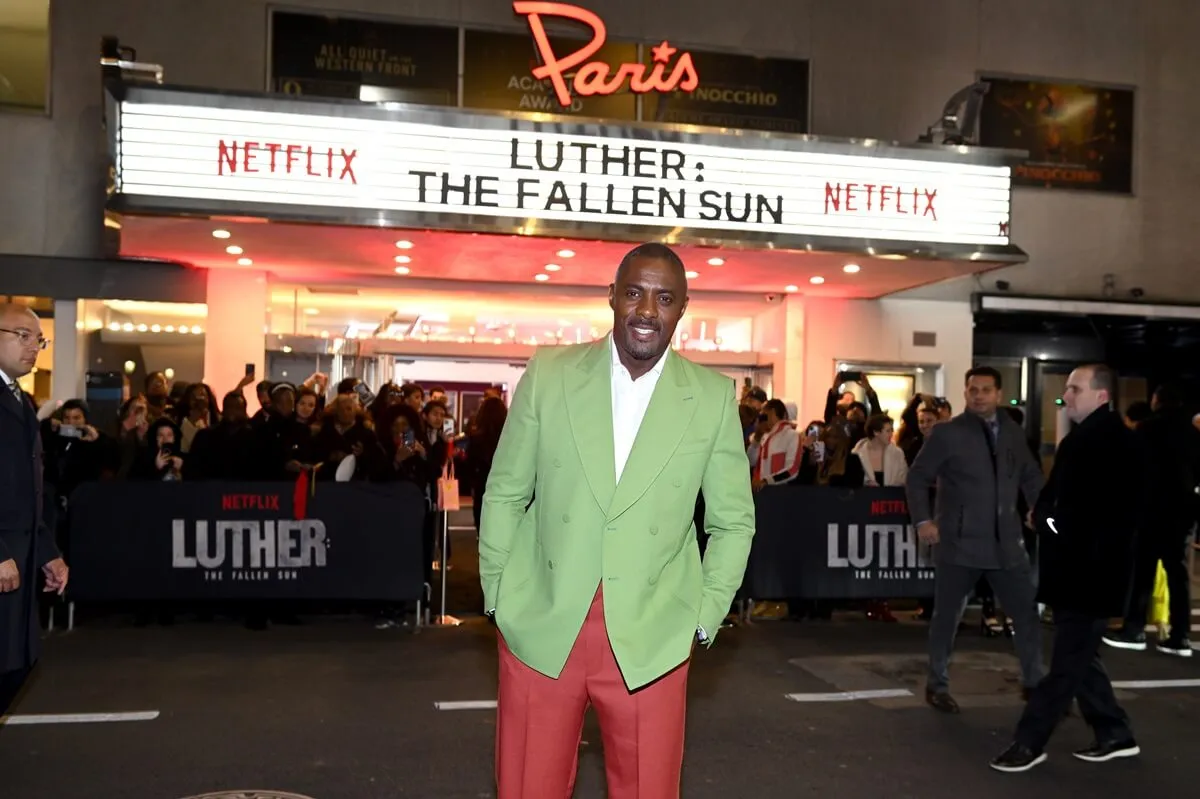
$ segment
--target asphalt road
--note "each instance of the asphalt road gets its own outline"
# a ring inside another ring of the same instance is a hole
[[[269,789],[320,799],[491,797],[494,709],[439,711],[434,702],[495,699],[494,635],[480,622],[413,633],[399,628],[378,630],[367,617],[342,616],[254,633],[232,619],[135,628],[122,617],[91,619],[72,632],[50,636],[38,677],[13,711],[18,715],[157,711],[153,720],[106,723],[65,723],[0,726],[0,795],[7,799],[173,799],[222,790]],[[1077,716],[1067,720],[1051,746],[1051,761],[1030,774],[1011,776],[991,772],[986,761],[1005,747],[1020,709],[1010,642],[963,632],[952,677],[964,714],[941,717],[920,703],[925,627],[919,623],[881,624],[851,618],[833,622],[766,622],[724,631],[713,649],[698,654],[692,672],[683,796],[689,799],[835,797],[1060,799],[1066,789],[1083,795],[1168,797],[1194,794],[1200,770],[1196,749],[1200,688],[1159,688],[1121,691],[1145,752],[1137,761],[1088,766],[1069,757],[1072,749],[1089,743],[1089,733]],[[1108,661],[1115,680],[1200,679],[1200,657],[1185,662],[1154,654],[1112,653]],[[577,797],[603,797],[603,770],[598,731],[590,720],[585,730]],[[917,696],[867,701],[797,702],[786,695],[880,689],[910,690]]]

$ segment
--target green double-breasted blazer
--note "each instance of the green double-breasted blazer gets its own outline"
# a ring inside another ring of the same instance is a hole
[[[611,336],[595,343],[538,350],[518,384],[485,490],[480,531],[480,570],[485,602],[513,655],[535,670],[557,679],[574,644],[598,587],[603,586],[605,621],[613,651],[630,691],[653,681],[688,659],[700,627],[711,644],[742,580],[754,534],[755,514],[733,381],[669,351],[620,481],[616,481],[611,389]],[[706,528],[711,537],[702,563],[693,519],[697,497],[703,491]]]

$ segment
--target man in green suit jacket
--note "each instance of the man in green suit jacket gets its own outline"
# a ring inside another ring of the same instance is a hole
[[[732,380],[673,353],[669,346],[687,304],[686,270],[678,256],[663,244],[643,244],[623,258],[609,296],[615,319],[612,335],[595,343],[538,350],[518,385],[487,484],[480,530],[480,570],[486,609],[500,631],[500,677],[497,752],[498,799],[535,799],[570,796],[585,708],[595,706],[601,725],[610,797],[649,799],[679,795],[687,669],[695,642],[712,644],[743,577],[754,530],[754,507]],[[705,528],[711,537],[702,563],[693,518],[699,492],[705,497]]]

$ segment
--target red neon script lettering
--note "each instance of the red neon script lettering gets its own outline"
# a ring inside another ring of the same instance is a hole
[[[542,65],[533,69],[532,74],[537,79],[550,79],[560,105],[568,108],[571,104],[571,89],[580,96],[606,96],[618,92],[628,79],[631,92],[637,93],[683,91],[692,92],[698,87],[698,75],[690,53],[682,52],[670,74],[666,76],[667,65],[678,50],[665,41],[652,48],[653,68],[647,76],[645,65],[638,63],[621,64],[615,70],[604,61],[589,61],[606,42],[606,27],[598,15],[585,9],[564,3],[517,0],[513,5],[515,13],[526,16]],[[573,20],[591,28],[592,38],[588,43],[560,59],[553,52],[542,21],[543,15]],[[569,86],[568,72],[577,68]]]

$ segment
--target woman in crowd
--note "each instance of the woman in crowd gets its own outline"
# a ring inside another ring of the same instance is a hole
[[[173,421],[165,417],[157,420],[151,424],[129,476],[131,480],[145,480],[170,482],[183,480],[183,459],[180,452],[179,443],[181,435]]]
[[[853,448],[853,453],[861,462],[864,474],[864,485],[871,487],[904,487],[908,472],[908,465],[903,452],[893,441],[893,422],[886,414],[878,414],[869,418],[866,425],[866,436]]]
[[[209,388],[205,384],[197,383],[188,386],[176,411],[179,415],[176,421],[181,432],[180,451],[185,454],[191,451],[192,444],[198,432],[215,426],[219,420],[214,401],[211,397]]]
[[[507,416],[507,408],[502,399],[490,397],[483,400],[478,410],[472,426],[469,443],[467,450],[470,468],[473,474],[472,489],[475,529],[479,530],[483,498],[492,463]]]
[[[321,402],[315,390],[307,385],[303,385],[297,389],[295,412],[295,421],[312,429],[314,433],[319,430],[322,422],[321,417]]]

